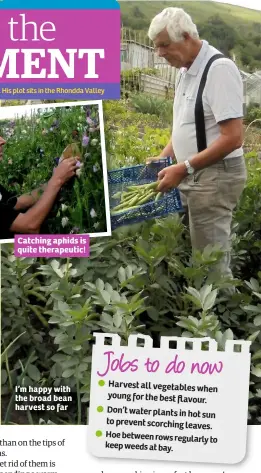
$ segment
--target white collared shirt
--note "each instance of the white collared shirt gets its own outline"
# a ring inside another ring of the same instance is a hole
[[[239,70],[232,60],[228,58],[220,58],[213,62],[209,70],[207,79],[202,99],[204,109],[207,146],[214,142],[220,135],[220,131],[218,123],[224,120],[243,117],[243,83]],[[189,69],[182,69],[178,86],[176,89],[173,110],[173,121],[172,142],[175,155],[178,162],[182,162],[193,157],[198,153],[197,146],[195,122],[195,105],[200,81],[206,65],[210,58],[214,55],[220,53],[217,49],[211,46],[207,41],[203,40],[201,49],[198,55]],[[239,156],[243,154],[243,149],[239,148],[228,155],[226,158]]]

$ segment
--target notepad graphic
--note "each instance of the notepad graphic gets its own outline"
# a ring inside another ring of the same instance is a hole
[[[194,462],[233,464],[242,461],[246,452],[248,400],[250,368],[250,342],[228,340],[224,351],[219,351],[215,340],[208,338],[198,339],[194,338],[162,337],[160,348],[154,348],[151,337],[142,335],[130,335],[127,346],[121,345],[121,338],[116,334],[94,333],[96,342],[93,348],[91,390],[88,436],[88,446],[91,453],[99,457]]]

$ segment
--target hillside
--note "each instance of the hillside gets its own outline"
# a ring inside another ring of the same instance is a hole
[[[134,30],[138,30],[147,31],[151,19],[164,8],[171,6],[183,8],[192,16],[193,20],[197,25],[201,36],[208,40],[226,54],[230,54],[235,53],[239,65],[250,71],[261,69],[261,11],[257,11],[236,6],[208,1],[165,1],[161,2],[155,1],[120,1],[123,25]]]

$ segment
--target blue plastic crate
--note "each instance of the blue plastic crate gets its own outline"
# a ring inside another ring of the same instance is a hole
[[[165,158],[147,165],[140,165],[113,170],[108,172],[108,179],[111,210],[120,203],[120,199],[112,199],[113,195],[120,191],[123,192],[128,186],[149,183],[157,181],[159,172],[166,167],[172,164],[172,158]],[[180,212],[183,210],[180,196],[178,189],[173,189],[156,202],[152,201],[144,204],[135,209],[120,213],[116,215],[111,215],[111,227],[114,229],[120,226],[132,224],[146,220],[166,216],[171,213]]]

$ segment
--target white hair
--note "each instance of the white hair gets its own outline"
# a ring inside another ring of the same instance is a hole
[[[191,17],[184,10],[180,8],[168,7],[162,11],[162,12],[155,16],[151,22],[148,33],[149,38],[153,41],[159,33],[160,33],[166,28],[168,34],[172,42],[180,42],[184,40],[183,34],[188,33],[192,38],[198,39],[199,37],[198,31],[196,26],[193,22]]]

